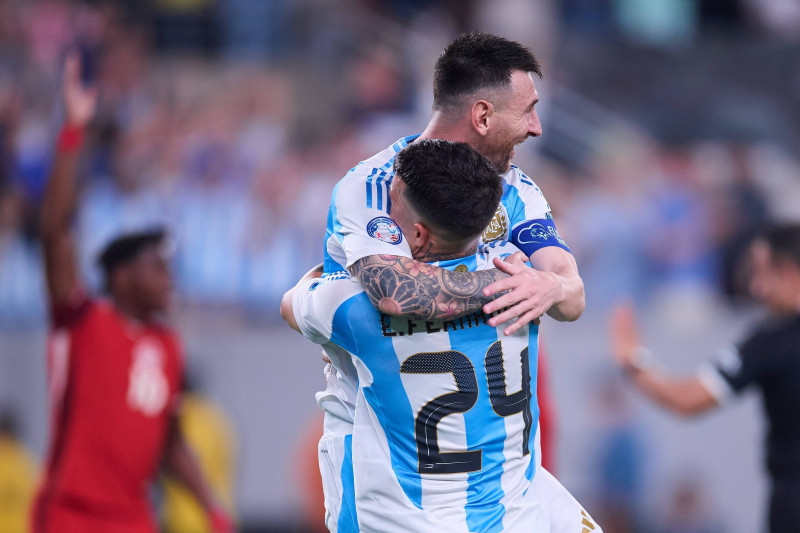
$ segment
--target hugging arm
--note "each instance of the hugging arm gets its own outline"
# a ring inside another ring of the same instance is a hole
[[[489,270],[469,272],[451,271],[404,257],[389,255],[371,255],[356,261],[350,268],[350,274],[358,279],[375,307],[385,314],[419,320],[447,319],[481,311],[484,305],[502,294],[484,296],[484,289],[493,283],[508,276],[498,270]]]

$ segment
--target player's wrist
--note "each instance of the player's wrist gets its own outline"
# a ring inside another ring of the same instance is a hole
[[[233,519],[227,511],[222,506],[216,505],[209,510],[209,520],[213,533],[232,533],[235,527]]]
[[[85,126],[67,122],[61,129],[58,135],[57,144],[56,142],[57,151],[61,153],[75,153],[79,151],[83,145],[85,134]]]
[[[649,349],[644,346],[639,346],[634,349],[631,357],[627,358],[622,366],[624,373],[632,378],[652,370],[657,366],[654,354]]]

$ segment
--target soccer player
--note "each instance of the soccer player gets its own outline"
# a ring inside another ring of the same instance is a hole
[[[632,311],[628,306],[616,309],[612,321],[612,343],[614,357],[638,390],[667,409],[683,415],[696,415],[724,405],[733,396],[753,385],[761,390],[768,422],[767,445],[767,468],[772,481],[772,490],[769,512],[769,532],[774,533],[796,532],[800,523],[800,428],[797,423],[800,418],[800,278],[800,225],[774,225],[754,241],[750,249],[751,272],[750,287],[752,295],[768,309],[770,317],[737,346],[724,349],[715,363],[704,367],[693,377],[673,377],[661,371],[653,364],[650,353],[641,346],[640,338]]]
[[[537,185],[511,162],[516,145],[543,132],[535,107],[539,99],[533,76],[541,77],[541,68],[533,53],[518,43],[488,33],[476,32],[459,36],[447,46],[435,64],[433,114],[423,134],[406,137],[351,169],[334,189],[328,218],[324,254],[325,276],[341,277],[349,272],[360,281],[371,302],[386,315],[422,320],[442,319],[482,311],[488,314],[502,311],[489,320],[492,327],[508,322],[505,333],[511,334],[546,312],[558,320],[576,320],[584,310],[584,289],[572,254],[555,227],[548,203]],[[482,243],[509,240],[525,253],[534,268],[496,260],[494,269],[483,272],[456,273],[436,266],[425,266],[413,258],[407,240],[395,221],[389,194],[394,174],[393,161],[400,150],[418,140],[437,138],[466,143],[485,156],[503,176],[503,192],[499,206],[480,237]],[[320,445],[320,461],[328,457],[350,457],[345,448],[351,431],[356,372],[351,364],[326,369],[328,390],[316,398],[325,411],[325,433]],[[342,523],[355,514],[345,490],[343,500],[331,501],[326,497],[326,513],[338,516]],[[457,285],[467,277],[475,290],[464,294]],[[325,488],[326,494],[340,494],[337,490]],[[347,461],[343,462],[343,476],[347,471]]]
[[[319,270],[311,272],[284,296],[280,312],[290,325],[312,340],[325,346],[335,369],[350,364],[356,368],[359,382],[351,446],[344,451],[352,462],[352,476],[343,476],[340,491],[354,491],[358,528],[363,531],[470,531],[479,532],[580,531],[588,523],[593,531],[600,531],[570,494],[539,465],[536,389],[538,322],[528,324],[507,335],[508,322],[493,326],[481,310],[459,318],[454,307],[445,318],[415,319],[393,317],[377,309],[358,281],[330,276],[319,281]],[[392,217],[417,262],[405,291],[421,293],[438,290],[426,275],[435,265],[455,274],[447,288],[467,298],[479,297],[482,286],[473,280],[488,278],[494,257],[501,260],[519,249],[505,242],[479,245],[480,235],[494,215],[503,192],[503,182],[491,163],[466,144],[439,140],[419,140],[400,151],[394,162],[396,173],[387,194],[392,204]],[[341,458],[321,458],[322,476],[337,478]],[[331,523],[331,531],[352,531],[351,524]],[[339,452],[320,447],[327,454]]]
[[[584,291],[574,258],[557,232],[549,207],[540,189],[520,169],[510,164],[516,145],[543,132],[535,107],[539,99],[533,76],[541,76],[541,69],[534,55],[520,44],[488,33],[476,32],[460,36],[447,46],[435,65],[433,115],[423,133],[404,138],[350,170],[333,191],[326,234],[324,267],[326,273],[348,270],[361,282],[368,296],[379,309],[389,315],[426,320],[466,314],[482,310],[488,314],[505,309],[491,320],[493,326],[518,316],[505,332],[510,334],[546,312],[559,321],[577,320],[584,308]],[[432,282],[433,290],[427,293],[399,293],[404,285],[418,278],[419,268],[394,220],[388,193],[394,173],[392,164],[397,152],[417,139],[441,139],[467,143],[486,157],[504,177],[502,202],[482,234],[482,242],[509,240],[528,256],[534,269],[497,261],[496,267],[502,271],[491,270],[486,274],[468,273],[479,290],[468,296],[446,290],[459,277],[441,267],[426,269],[422,276]],[[494,296],[505,291],[510,292],[493,300]]]
[[[67,122],[59,136],[54,165],[45,193],[42,215],[42,236],[53,329],[49,342],[48,375],[51,410],[51,437],[44,479],[34,507],[34,533],[151,533],[157,530],[149,503],[148,485],[162,465],[174,476],[187,485],[208,512],[215,532],[231,532],[234,526],[208,490],[198,466],[183,439],[176,417],[183,370],[183,358],[178,337],[161,319],[170,302],[171,280],[163,245],[165,236],[161,230],[122,236],[111,243],[100,257],[110,301],[91,298],[79,282],[73,243],[69,228],[75,206],[77,165],[83,133],[96,108],[97,92],[81,86],[79,58],[73,54],[66,59],[63,90]]]

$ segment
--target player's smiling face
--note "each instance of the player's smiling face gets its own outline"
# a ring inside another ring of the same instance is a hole
[[[475,147],[491,161],[498,171],[505,172],[509,169],[511,160],[515,154],[514,147],[523,142],[529,137],[536,137],[542,134],[542,129],[537,112],[536,107],[539,98],[531,73],[516,71],[511,75],[511,88],[499,97],[494,105],[494,111],[489,129],[481,146]]]

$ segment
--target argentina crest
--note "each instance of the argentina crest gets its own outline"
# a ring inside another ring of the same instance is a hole
[[[487,243],[495,241],[507,239],[508,235],[509,223],[505,208],[502,204],[500,204],[489,224],[482,234],[481,238],[482,242]]]

